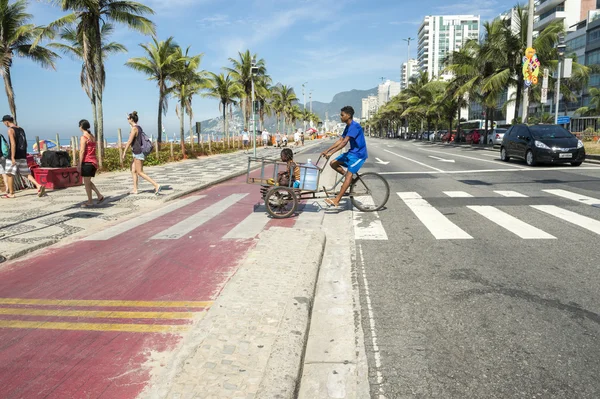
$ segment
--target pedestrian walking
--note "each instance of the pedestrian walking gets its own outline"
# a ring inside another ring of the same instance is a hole
[[[263,147],[267,149],[269,137],[269,134],[267,130],[264,130],[262,133],[262,139]]]
[[[7,189],[8,193],[1,196],[0,198],[7,199],[15,198],[14,189],[14,178],[16,175],[25,176],[37,189],[37,193],[38,197],[42,197],[45,193],[45,186],[38,183],[33,177],[27,162],[27,141],[24,129],[16,125],[13,117],[9,115],[5,115],[2,119],[3,124],[8,128],[9,145],[10,147],[9,157],[6,161],[5,170],[7,177]]]
[[[305,137],[304,132],[302,132],[300,137],[301,141],[301,145],[304,146]]]
[[[10,154],[10,147],[8,142],[2,134],[0,134],[0,173],[2,177],[5,189],[4,195],[9,193],[8,188],[8,178],[6,172],[6,161]]]
[[[137,112],[134,111],[127,116],[127,120],[131,127],[130,135],[122,156],[124,160],[128,148],[131,147],[133,155],[133,160],[131,169],[133,180],[133,189],[129,194],[138,194],[138,178],[141,177],[155,187],[155,195],[159,195],[161,190],[161,186],[157,184],[154,180],[144,173],[143,166],[146,157],[142,151],[142,137],[143,129],[138,124],[139,118]]]
[[[280,148],[281,147],[281,143],[282,139],[281,135],[278,131],[276,134],[276,140],[277,148]]]
[[[300,143],[300,129],[298,129],[294,134],[294,141],[295,147],[298,147]]]
[[[249,144],[249,137],[248,128],[246,127],[244,127],[244,129],[242,133],[243,146],[246,153],[247,153],[248,148]]]
[[[80,141],[80,149],[79,172],[83,179],[88,201],[81,206],[84,207],[90,207],[94,205],[92,198],[92,191],[97,195],[97,204],[101,204],[105,198],[100,192],[92,181],[92,179],[95,175],[98,167],[98,162],[96,154],[96,143],[95,136],[90,132],[91,127],[89,121],[84,119],[79,122],[79,128],[82,134]]]

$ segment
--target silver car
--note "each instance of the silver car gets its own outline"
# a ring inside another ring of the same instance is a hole
[[[495,145],[501,145],[503,140],[504,135],[508,129],[502,128],[497,128],[492,130],[488,137],[488,144]]]

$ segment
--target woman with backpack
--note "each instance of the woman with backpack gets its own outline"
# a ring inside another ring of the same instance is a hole
[[[96,155],[96,141],[90,130],[91,128],[89,121],[84,119],[79,122],[79,127],[82,133],[80,140],[80,149],[79,172],[83,179],[88,201],[81,206],[84,207],[90,207],[94,205],[92,198],[92,191],[96,193],[98,199],[97,204],[101,204],[105,198],[99,191],[91,179],[95,176],[98,166],[98,161]]]
[[[122,156],[124,161],[127,150],[131,147],[133,155],[133,161],[131,170],[133,179],[133,189],[129,194],[138,194],[138,176],[141,177],[153,185],[155,189],[155,195],[159,195],[161,188],[156,182],[143,172],[143,164],[145,159],[145,155],[142,149],[145,140],[147,140],[142,128],[138,124],[139,117],[137,112],[135,111],[130,114],[128,114],[127,119],[131,127],[130,135]]]

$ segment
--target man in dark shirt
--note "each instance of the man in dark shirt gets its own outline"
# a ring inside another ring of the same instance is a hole
[[[13,117],[9,115],[5,115],[2,119],[3,124],[8,128],[8,132],[10,148],[9,159],[6,160],[7,187],[8,193],[0,197],[3,199],[8,199],[15,198],[14,191],[14,175],[26,176],[29,181],[37,188],[38,197],[42,197],[45,192],[45,186],[39,184],[33,177],[27,162],[27,142],[24,130],[15,124]]]
[[[330,163],[331,167],[339,173],[346,176],[345,177],[342,187],[336,198],[332,199],[327,198],[325,201],[328,205],[338,207],[342,197],[350,185],[354,174],[358,172],[368,157],[366,143],[363,129],[359,123],[353,120],[354,110],[351,106],[342,107],[340,116],[341,120],[346,126],[341,138],[331,147],[321,154],[328,159],[336,152],[342,149],[350,142],[350,150],[339,156]]]

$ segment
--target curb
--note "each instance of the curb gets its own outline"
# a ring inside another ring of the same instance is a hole
[[[144,367],[152,377],[139,397],[146,398],[213,397],[248,397],[269,399],[278,398],[295,398],[300,382],[305,348],[309,331],[311,312],[315,297],[316,285],[325,249],[326,237],[324,231],[276,227],[261,233],[255,248],[249,252],[246,258],[225,286],[209,310],[182,339],[173,352],[152,353]],[[298,252],[306,255],[289,258],[284,262],[272,260],[273,244],[285,236],[296,245]]]
[[[317,283],[326,245],[326,234],[319,230],[314,230],[309,233],[319,240],[319,245],[315,242],[311,247],[312,251],[307,251],[303,257],[302,274],[298,277],[294,292],[290,297],[278,331],[278,336],[273,346],[266,370],[255,397],[267,399],[278,398],[295,398],[298,394],[302,377],[305,353],[308,341],[312,312],[315,301]],[[307,306],[294,306],[298,304]]]

